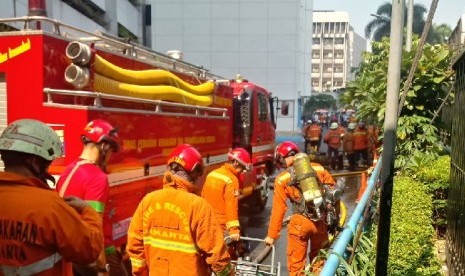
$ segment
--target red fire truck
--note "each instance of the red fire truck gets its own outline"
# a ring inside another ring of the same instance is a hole
[[[253,157],[254,170],[241,178],[241,198],[259,209],[263,209],[268,194],[267,179],[274,171],[273,158],[275,139],[274,100],[267,90],[239,77],[229,81],[214,75],[203,68],[160,54],[138,45],[99,33],[86,32],[45,17],[24,17],[0,20],[10,30],[0,33],[0,91],[1,129],[12,121],[22,118],[34,118],[49,124],[63,140],[64,156],[52,163],[51,172],[58,177],[67,164],[73,161],[81,152],[80,132],[86,123],[95,119],[105,119],[118,128],[122,143],[122,150],[113,156],[107,170],[111,184],[110,207],[114,218],[113,239],[123,242],[133,212],[144,195],[152,190],[160,188],[168,154],[179,143],[188,143],[198,148],[204,158],[206,173],[226,162],[228,150],[235,147],[245,147]]]

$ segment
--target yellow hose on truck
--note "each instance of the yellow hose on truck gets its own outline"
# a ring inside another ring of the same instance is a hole
[[[212,94],[215,88],[215,84],[212,82],[207,82],[197,85],[193,85],[186,82],[174,74],[168,71],[160,69],[136,70],[128,70],[115,65],[98,55],[95,55],[94,69],[95,73],[122,83],[138,85],[146,85],[150,86],[159,85],[173,86],[190,93],[201,96],[204,96]]]
[[[212,96],[201,96],[192,94],[176,87],[164,85],[155,85],[151,86],[145,85],[135,85],[113,80],[98,74],[94,74],[94,91],[109,94],[155,100],[169,101],[193,105],[204,106],[210,106],[212,103]]]

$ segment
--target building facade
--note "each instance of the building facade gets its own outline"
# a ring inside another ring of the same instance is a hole
[[[465,14],[463,14],[459,19],[450,36],[448,42],[449,47],[452,49],[454,58],[458,58],[462,53],[465,49]]]
[[[145,37],[144,14],[144,5],[139,4],[140,1],[130,0],[43,0],[45,8],[46,15],[51,18],[61,21],[63,23],[83,29],[91,32],[98,31],[115,36],[121,36],[129,37],[133,40],[143,44]],[[12,1],[2,1],[2,7],[0,10],[0,18],[8,18],[25,16],[29,14],[28,0],[14,0]]]
[[[279,98],[279,104],[286,102],[289,106],[289,115],[284,116],[278,112],[277,131],[299,132],[299,98],[310,95],[310,61],[312,17],[313,2],[302,0],[201,0],[186,0],[182,1],[166,0],[151,0],[152,25],[151,42],[152,48],[160,52],[166,52],[170,50],[178,50],[182,52],[184,61],[208,68],[211,73],[230,79],[239,74],[250,81],[266,88]]]
[[[345,87],[347,82],[353,79],[354,75],[351,68],[357,67],[361,61],[363,51],[366,51],[366,40],[354,32],[353,28],[349,24],[349,14],[346,12],[324,11],[314,11],[313,22],[313,37],[311,60],[312,65],[311,80],[312,92],[333,92]]]

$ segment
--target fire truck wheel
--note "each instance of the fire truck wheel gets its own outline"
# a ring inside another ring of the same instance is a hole
[[[262,212],[264,209],[266,205],[269,195],[270,185],[270,181],[272,181],[272,180],[269,176],[265,175],[263,178],[262,183],[262,189],[256,190],[254,192],[255,205],[257,209],[258,212]]]

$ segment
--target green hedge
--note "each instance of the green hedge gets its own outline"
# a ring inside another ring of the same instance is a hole
[[[432,200],[425,185],[408,177],[403,176],[394,178],[393,200],[391,222],[391,229],[388,270],[388,275],[440,275],[439,271],[440,267],[438,262],[434,254],[434,240],[435,234],[432,225]]]
[[[447,225],[447,201],[450,179],[450,156],[446,155],[447,156],[441,156],[437,159],[419,168],[415,173],[415,178],[426,186],[433,199],[433,225],[437,231],[438,237],[444,237]]]

